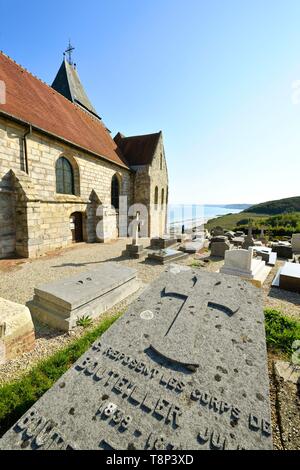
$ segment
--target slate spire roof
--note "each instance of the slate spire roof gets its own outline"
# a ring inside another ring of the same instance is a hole
[[[6,103],[0,103],[0,115],[13,119],[32,126],[33,130],[38,130],[89,152],[123,167],[128,168],[127,163],[116,143],[112,138],[101,120],[78,104],[70,101],[52,88],[37,78],[0,51],[0,81],[5,82],[6,92]]]
[[[60,68],[52,84],[52,88],[64,96],[70,101],[81,106],[88,111],[100,119],[96,111],[88,97],[80,80],[76,67],[65,58],[64,59]]]

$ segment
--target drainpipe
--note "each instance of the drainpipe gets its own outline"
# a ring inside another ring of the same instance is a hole
[[[25,171],[28,175],[29,174],[28,159],[28,155],[27,140],[27,136],[32,134],[32,127],[30,124],[29,129],[24,135],[23,138],[23,145],[25,161]]]

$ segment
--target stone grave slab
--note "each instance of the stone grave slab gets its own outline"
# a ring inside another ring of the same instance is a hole
[[[14,359],[26,352],[29,352],[34,349],[35,343],[35,334],[34,327],[29,309],[26,306],[12,302],[2,298],[0,298],[0,365],[9,360]]]
[[[292,247],[290,243],[286,242],[281,242],[277,243],[273,243],[272,247],[272,251],[277,253],[278,258],[292,259],[293,255]]]
[[[262,298],[260,291],[248,283],[236,277],[190,269],[186,266],[172,265],[130,306],[127,311],[58,381],[0,440],[0,449],[60,449],[149,450],[264,449],[272,449],[271,425],[266,347]]]
[[[254,249],[255,248],[251,247],[247,250],[243,249],[236,249],[230,250],[225,252],[225,260],[224,265],[220,268],[220,273],[238,276],[245,279],[249,279],[252,283],[258,287],[261,287],[269,274],[271,270],[271,267],[266,265],[266,263],[260,259],[253,258]]]
[[[166,236],[164,237],[155,237],[151,239],[150,243],[151,249],[155,249],[160,250],[165,249],[176,244],[177,244],[177,238],[171,238]]]
[[[42,322],[60,330],[68,331],[75,327],[78,319],[84,316],[88,316],[93,319],[97,317],[111,307],[139,289],[140,285],[137,279],[137,270],[123,266],[115,262],[107,262],[101,264],[99,268],[77,274],[71,277],[40,286],[34,290],[34,299],[27,304],[33,316]]]
[[[271,248],[267,247],[255,247],[254,251],[255,251],[258,256],[260,256],[265,263],[270,266],[275,266],[277,259],[277,253],[273,252]]]
[[[161,264],[165,264],[188,257],[188,254],[181,252],[183,251],[176,250],[169,248],[161,250],[150,252],[148,255],[147,259],[156,261]]]
[[[236,236],[231,239],[231,243],[235,246],[242,246],[244,242],[245,237],[243,236]]]
[[[189,254],[192,254],[197,252],[205,247],[205,240],[203,239],[196,239],[192,241],[186,242],[181,246],[180,246],[179,250]]]
[[[286,262],[277,272],[277,273],[273,280],[272,287],[278,287],[285,290],[293,292],[300,293],[300,264],[296,263]]]

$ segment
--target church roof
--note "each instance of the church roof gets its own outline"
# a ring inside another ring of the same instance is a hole
[[[151,134],[136,136],[129,137],[125,137],[120,133],[117,134],[114,139],[130,166],[148,165],[152,163],[153,158],[159,141],[162,135],[161,130],[160,132]]]
[[[34,128],[58,138],[89,152],[124,167],[128,168],[127,163],[117,145],[101,121],[88,112],[84,111],[80,106],[72,103],[59,93],[27,71],[0,51],[0,79],[5,83],[6,93],[6,104],[0,104],[0,113],[6,116],[31,125]]]
[[[74,103],[78,104],[99,118],[95,109],[89,99],[85,91],[81,82],[77,71],[75,67],[68,62],[65,57],[51,87],[61,94]]]

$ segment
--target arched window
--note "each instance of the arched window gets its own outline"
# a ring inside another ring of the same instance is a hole
[[[119,208],[119,199],[120,187],[118,178],[115,174],[112,179],[111,186],[111,204],[117,211]]]
[[[168,205],[169,193],[169,189],[167,185],[166,192],[166,205]]]
[[[163,166],[163,156],[161,152],[160,157],[160,170],[162,170]]]
[[[56,163],[56,192],[62,194],[68,194],[75,195],[74,186],[74,176],[72,167],[69,161],[64,157],[60,157]]]
[[[156,185],[155,190],[154,199],[154,203],[156,206],[157,209],[158,201],[158,188]]]
[[[165,204],[164,203],[164,189],[163,187],[161,194],[161,205]]]

